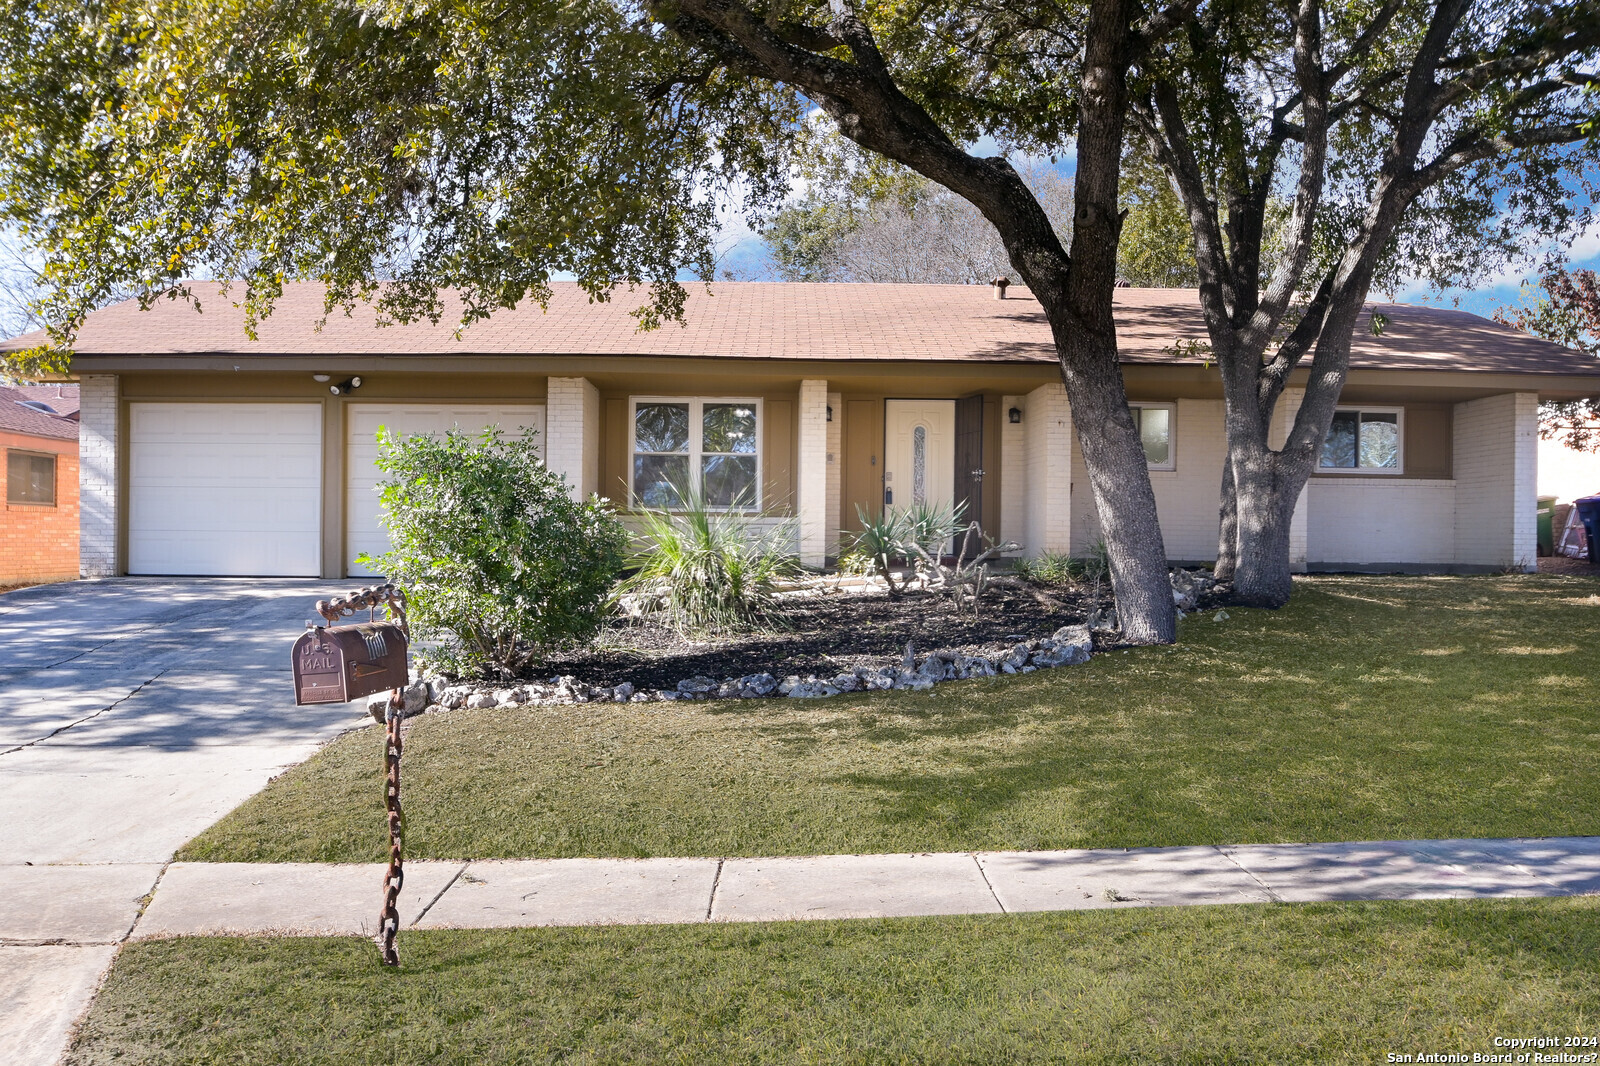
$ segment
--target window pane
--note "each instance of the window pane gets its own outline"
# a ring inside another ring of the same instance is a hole
[[[921,505],[926,503],[926,485],[927,435],[925,427],[920,425],[915,427],[913,434],[913,505]]]
[[[682,490],[687,486],[689,472],[688,457],[684,455],[635,455],[634,460],[634,501],[637,506],[664,509],[676,508],[682,504]]]
[[[1148,463],[1152,465],[1167,465],[1170,460],[1170,411],[1164,408],[1139,408],[1134,410],[1138,420],[1142,442]]]
[[[55,504],[55,468],[56,462],[54,457],[14,452],[7,452],[7,500],[11,503]]]
[[[689,405],[685,403],[640,403],[636,410],[636,450],[640,452],[687,452],[689,440]]]
[[[734,507],[753,508],[757,502],[756,479],[756,461],[754,456],[715,455],[702,457],[703,486],[706,506],[726,508]]]
[[[1331,423],[1322,451],[1320,466],[1331,468],[1355,468],[1357,459],[1357,428],[1359,416],[1357,412],[1336,412]]]
[[[703,409],[703,451],[709,453],[729,453],[754,454],[757,450],[757,426],[755,408],[750,405],[740,404],[706,403]]]
[[[1398,467],[1399,443],[1398,416],[1393,414],[1368,413],[1361,414],[1360,437],[1360,467],[1365,468],[1381,468],[1394,469]]]

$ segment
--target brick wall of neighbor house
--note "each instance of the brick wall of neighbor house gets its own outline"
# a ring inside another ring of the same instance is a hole
[[[1510,567],[1532,570],[1536,564],[1537,394],[1510,392],[1454,405],[1453,460],[1456,490],[1455,525],[1456,563],[1469,566]]]
[[[80,569],[84,577],[102,577],[116,575],[119,565],[118,539],[119,535],[117,484],[119,439],[119,378],[114,375],[83,375],[80,380],[80,445],[79,449]]]
[[[4,520],[0,524],[0,586],[32,582],[71,580],[79,576],[78,442],[0,432],[0,501],[6,500],[5,483],[7,472],[3,454],[11,449],[56,455],[56,505],[4,504]]]
[[[1076,445],[1070,410],[1063,384],[1051,383],[1033,390],[1026,396],[1023,427],[1026,439],[1025,479],[1018,483],[1002,474],[1002,484],[1025,486],[1025,514],[1021,542],[1026,556],[1035,557],[1045,552],[1064,553],[1068,551],[1074,499],[1072,477]],[[1085,494],[1080,505],[1092,507],[1091,498]]]

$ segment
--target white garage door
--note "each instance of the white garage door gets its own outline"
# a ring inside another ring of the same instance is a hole
[[[376,466],[378,429],[383,426],[396,435],[440,434],[454,427],[473,435],[494,424],[510,437],[530,429],[542,436],[545,422],[545,405],[351,404],[347,409],[348,448],[347,452],[346,547],[347,573],[352,576],[370,576],[374,572],[353,561],[363,552],[378,556],[389,549],[389,540],[381,522],[378,483],[384,476]]]
[[[129,573],[138,574],[261,576],[317,576],[320,571],[321,511],[321,404],[135,403],[130,406]]]

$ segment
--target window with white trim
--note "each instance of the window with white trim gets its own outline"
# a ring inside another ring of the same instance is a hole
[[[631,506],[671,510],[683,506],[686,494],[701,496],[707,508],[722,510],[759,510],[761,506],[760,477],[761,400],[754,399],[634,397],[631,404]]]
[[[1139,432],[1150,470],[1175,470],[1175,453],[1173,437],[1173,427],[1175,420],[1175,404],[1130,404],[1130,409]]]
[[[1358,473],[1399,474],[1403,472],[1403,408],[1337,408],[1321,451],[1318,470],[1327,473]]]

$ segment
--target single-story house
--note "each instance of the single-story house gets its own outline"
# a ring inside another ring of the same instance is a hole
[[[78,386],[71,384],[0,386],[0,448],[4,453],[5,512],[0,527],[0,586],[68,580],[79,575],[78,450]]]
[[[1026,290],[942,285],[720,283],[691,287],[686,323],[640,333],[629,312],[644,296],[625,292],[596,305],[574,284],[557,284],[547,312],[530,303],[454,333],[453,322],[379,326],[370,307],[323,319],[321,289],[292,284],[251,341],[232,298],[207,291],[200,314],[182,302],[115,305],[88,317],[72,364],[82,386],[82,560],[85,574],[359,575],[355,556],[385,546],[374,489],[376,428],[405,433],[497,425],[538,431],[547,461],[580,493],[600,492],[624,511],[670,502],[673,479],[693,481],[712,503],[747,507],[757,523],[794,519],[799,556],[810,565],[834,556],[857,515],[920,500],[963,500],[991,535],[1020,542],[1026,554],[1081,552],[1098,539],[1097,518],[1044,314]],[[1375,336],[1362,316],[1340,413],[1294,520],[1294,564],[1301,569],[1473,570],[1534,566],[1538,402],[1600,394],[1600,362],[1460,311],[1379,304],[1387,326]],[[1116,310],[1127,391],[1142,426],[1168,554],[1177,563],[1214,559],[1224,433],[1218,370],[1189,343],[1205,337],[1193,290],[1121,289]],[[1280,438],[1303,392],[1292,384],[1280,406]]]

